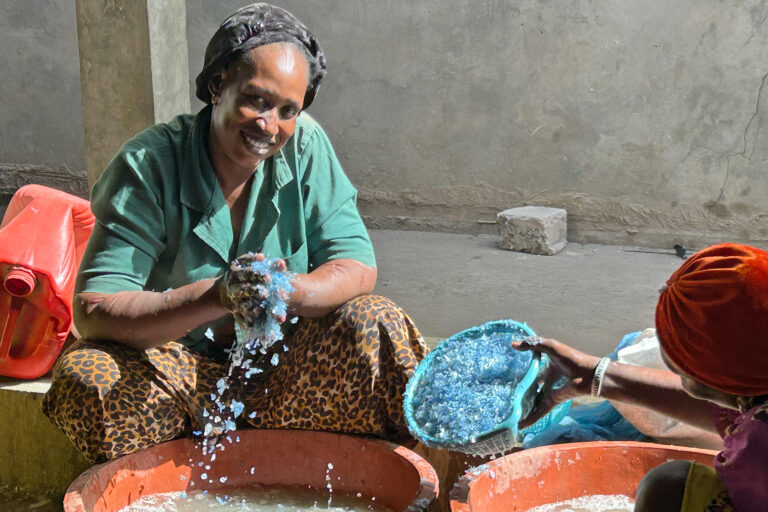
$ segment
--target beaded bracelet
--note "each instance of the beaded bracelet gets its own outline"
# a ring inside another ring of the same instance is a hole
[[[591,385],[591,396],[595,397],[599,397],[601,393],[603,380],[606,371],[611,361],[610,357],[603,357],[598,363],[595,368]]]

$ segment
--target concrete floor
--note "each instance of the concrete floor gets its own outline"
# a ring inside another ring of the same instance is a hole
[[[659,289],[683,260],[672,254],[655,254],[628,252],[629,247],[571,243],[556,256],[540,256],[501,250],[496,245],[497,237],[489,235],[470,235],[406,231],[372,230],[370,234],[376,251],[379,275],[375,292],[393,299],[407,311],[425,336],[443,338],[466,328],[491,320],[509,318],[526,322],[540,335],[558,339],[597,356],[611,352],[623,334],[653,326],[654,311]]]

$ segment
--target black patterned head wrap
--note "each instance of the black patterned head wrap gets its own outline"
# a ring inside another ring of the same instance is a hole
[[[287,11],[282,8],[263,3],[254,3],[240,9],[228,17],[220,26],[207,45],[203,68],[196,80],[196,96],[205,103],[211,103],[211,94],[208,88],[210,78],[239,55],[260,46],[278,42],[290,42],[298,46],[307,58],[310,74],[308,87],[304,97],[303,108],[306,109],[313,101],[326,70],[325,57],[316,39],[303,23]]]

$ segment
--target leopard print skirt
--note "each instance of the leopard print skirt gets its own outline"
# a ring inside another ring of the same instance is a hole
[[[239,389],[229,389],[245,403],[245,413],[238,418],[238,428],[277,428],[306,429],[372,435],[398,442],[409,440],[402,409],[402,398],[407,380],[426,353],[426,347],[419,332],[405,312],[389,300],[378,296],[368,295],[353,299],[329,315],[317,319],[302,318],[282,343],[276,344],[260,366],[265,372],[253,376]],[[141,351],[113,342],[79,341],[62,354],[54,368],[51,387],[43,401],[43,411],[91,462],[100,462],[118,457],[167,440],[190,435],[204,426],[203,410],[212,410],[217,380],[227,374],[227,366],[192,352],[177,342],[170,342],[157,348]],[[281,361],[275,366],[270,364],[274,353]]]

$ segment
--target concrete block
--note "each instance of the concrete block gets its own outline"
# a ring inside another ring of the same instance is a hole
[[[524,206],[505,210],[497,214],[497,225],[500,238],[499,246],[504,249],[543,255],[553,255],[564,248],[567,242],[567,215],[565,209],[533,206]]]
[[[2,459],[0,466],[0,487],[18,489],[32,495],[48,495],[61,497],[71,482],[90,465],[76,449],[66,436],[55,427],[43,414],[41,410],[42,397],[51,384],[46,378],[30,381],[21,381],[0,377],[0,452]]]

